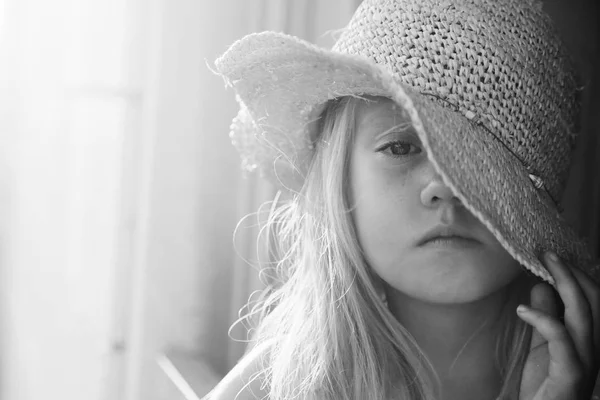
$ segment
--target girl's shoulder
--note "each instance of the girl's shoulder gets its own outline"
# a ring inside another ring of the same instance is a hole
[[[262,359],[266,356],[268,349],[268,345],[258,345],[248,351],[221,381],[217,385],[217,386],[201,400],[268,400],[268,393],[265,389],[261,388],[262,384],[261,374],[263,366]]]

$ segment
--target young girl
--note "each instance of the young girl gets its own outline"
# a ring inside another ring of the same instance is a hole
[[[248,168],[257,168],[290,195],[273,208],[268,224],[271,283],[255,312],[261,313],[252,348],[212,392],[208,399],[477,399],[592,400],[600,359],[600,288],[588,248],[560,216],[560,202],[575,140],[578,89],[572,66],[539,2],[532,0],[458,0],[451,2],[416,0],[364,0],[332,51],[321,49],[293,37],[267,32],[240,39],[217,62],[217,70],[236,91],[241,108],[232,126],[232,138]]]

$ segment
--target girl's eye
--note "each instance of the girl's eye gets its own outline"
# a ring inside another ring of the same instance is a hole
[[[402,141],[394,141],[387,143],[380,147],[377,151],[382,152],[390,156],[395,158],[407,156],[411,153],[411,148],[414,149],[413,154],[420,153],[421,149],[411,143]]]

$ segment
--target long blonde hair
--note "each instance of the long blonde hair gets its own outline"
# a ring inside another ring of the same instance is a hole
[[[262,380],[271,400],[308,399],[330,400],[347,399],[392,399],[425,400],[433,399],[437,380],[434,370],[412,336],[393,316],[379,297],[375,284],[375,277],[361,254],[348,203],[348,169],[351,144],[354,139],[355,110],[362,98],[344,97],[329,102],[319,121],[320,132],[315,153],[302,190],[284,203],[274,208],[269,217],[264,234],[270,238],[268,251],[272,259],[263,266],[271,280],[259,303],[254,305],[248,316],[261,315],[252,340],[256,343],[269,343],[269,349],[262,361],[262,370],[254,378]],[[513,398],[518,391],[519,377],[531,331],[507,308],[504,324],[507,328],[498,339],[497,360],[504,376],[501,398]]]

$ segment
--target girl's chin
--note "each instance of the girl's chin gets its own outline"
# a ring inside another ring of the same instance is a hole
[[[457,304],[474,302],[487,297],[507,287],[513,281],[507,277],[496,277],[490,274],[464,274],[456,273],[451,275],[445,274],[423,274],[416,279],[410,280],[400,277],[396,279],[389,279],[383,278],[390,290],[398,292],[401,296],[407,296],[419,300],[434,303]]]
[[[457,293],[447,291],[448,288],[444,288],[445,292],[436,292],[435,290],[427,292],[401,292],[404,298],[408,297],[419,302],[428,303],[432,305],[456,306],[470,304],[477,302],[489,296],[493,292],[482,291]],[[390,301],[389,296],[387,301]]]

